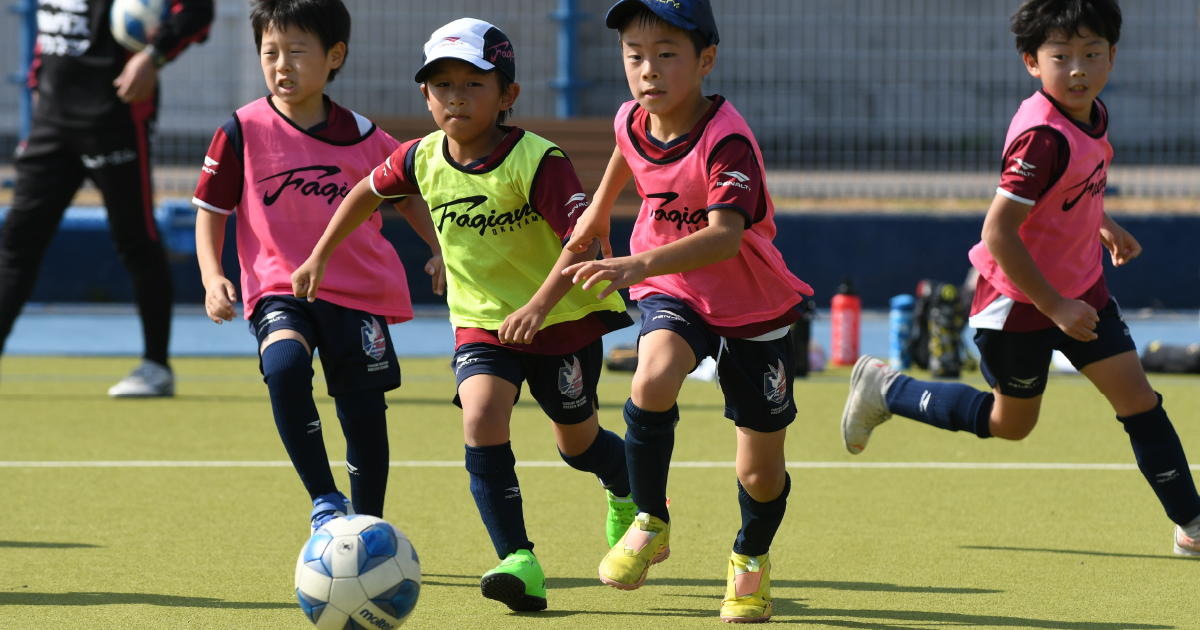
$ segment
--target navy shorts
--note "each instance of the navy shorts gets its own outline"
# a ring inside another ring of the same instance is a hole
[[[387,392],[400,386],[400,370],[386,320],[380,316],[336,305],[319,299],[310,304],[305,298],[274,295],[264,297],[258,302],[249,323],[251,333],[255,335],[260,347],[269,334],[278,330],[293,330],[303,336],[310,348],[318,353],[326,380],[328,395],[335,396],[342,393],[379,389]]]
[[[519,400],[522,382],[527,382],[532,395],[550,419],[559,424],[570,425],[582,423],[592,416],[595,408],[599,407],[596,390],[603,363],[603,341],[599,338],[572,354],[556,355],[533,354],[485,343],[467,343],[459,347],[454,356],[454,368],[458,385],[471,376],[485,374],[499,377],[515,385],[518,389],[514,404]],[[456,395],[453,401],[455,405],[461,407],[460,397]]]
[[[981,371],[988,384],[1006,396],[1025,399],[1036,398],[1044,393],[1054,349],[1061,351],[1077,370],[1091,364],[1130,351],[1137,350],[1117,303],[1114,298],[1098,313],[1099,319],[1095,331],[1099,338],[1085,342],[1074,339],[1057,327],[1028,332],[1020,332],[980,329],[974,338],[981,354]]]
[[[747,339],[724,338],[711,331],[696,312],[679,299],[661,294],[647,297],[637,303],[643,316],[639,337],[660,329],[670,330],[681,336],[693,350],[697,366],[706,356],[717,358],[717,374],[725,399],[725,416],[734,421],[735,425],[764,433],[779,431],[792,423],[797,413],[793,395],[795,357],[791,331],[781,338],[768,341],[755,341]]]

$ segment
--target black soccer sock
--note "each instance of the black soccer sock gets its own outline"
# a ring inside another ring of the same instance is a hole
[[[666,500],[666,492],[669,469],[674,443],[674,431],[680,417],[677,404],[667,411],[655,412],[641,409],[629,398],[624,409],[624,415],[627,425],[625,444],[627,465],[632,497],[639,510],[667,522],[670,520]]]
[[[786,511],[786,500],[790,492],[790,476],[785,471],[785,485],[780,495],[770,501],[763,503],[753,499],[738,480],[738,498],[741,512],[742,526],[733,545],[733,552],[750,556],[761,556],[768,552]]]
[[[624,442],[619,436],[601,427],[593,443],[581,455],[569,456],[559,451],[562,460],[574,469],[595,474],[603,487],[618,497],[627,497],[631,494]]]
[[[352,503],[355,512],[382,518],[389,470],[389,450],[384,392],[378,389],[338,394],[335,398],[337,412],[347,444],[346,457],[350,481]]]
[[[885,402],[892,413],[950,431],[965,431],[973,433],[982,438],[991,438],[989,422],[994,400],[994,393],[985,392],[964,384],[933,381],[920,381],[904,375],[899,375],[888,388]]]
[[[1170,519],[1178,525],[1187,525],[1200,515],[1200,501],[1182,445],[1162,405],[1162,397],[1158,394],[1159,404],[1151,410],[1123,418],[1118,416],[1129,436],[1138,466],[1158,497]]]
[[[521,549],[532,550],[535,545],[528,539],[523,519],[522,498],[515,470],[515,460],[510,441],[500,445],[477,447],[466,446],[465,465],[470,477],[470,489],[482,519],[498,555],[502,559]]]
[[[271,343],[262,353],[264,381],[267,385],[277,429],[292,462],[311,498],[337,491],[331,472],[323,440],[320,420],[312,395],[312,360],[302,343],[292,338]]]

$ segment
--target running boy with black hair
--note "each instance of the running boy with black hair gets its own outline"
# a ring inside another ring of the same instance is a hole
[[[1174,552],[1181,555],[1200,555],[1200,502],[1180,440],[1143,371],[1130,332],[1106,286],[1102,265],[1105,248],[1118,268],[1137,257],[1143,248],[1103,210],[1103,194],[1113,151],[1107,139],[1108,112],[1098,97],[1113,66],[1122,20],[1117,0],[1027,0],[1013,16],[1011,29],[1029,74],[1041,80],[1042,89],[1022,103],[1008,130],[1000,185],[984,223],[982,239],[969,253],[980,274],[970,319],[981,354],[981,370],[993,391],[985,393],[963,384],[919,381],[895,372],[886,362],[863,355],[855,365],[841,427],[845,446],[854,455],[863,451],[874,428],[895,414],[951,431],[968,431],[982,438],[1024,439],[1036,426],[1053,350],[1060,350],[1109,401],[1128,435],[1139,467],[1175,525]]]
[[[632,397],[625,404],[626,448],[633,497],[639,512],[634,523],[603,559],[599,571],[603,583],[628,591],[642,586],[650,565],[668,558],[671,524],[665,493],[679,410],[676,403],[684,378],[708,355],[716,358],[728,416],[737,429],[737,488],[742,520],[727,566],[727,588],[720,615],[727,622],[762,622],[771,616],[769,549],[783,517],[790,486],[783,455],[786,429],[797,415],[792,393],[794,359],[789,326],[800,317],[798,303],[813,291],[788,270],[774,244],[773,203],[766,189],[761,153],[748,125],[728,101],[719,96],[704,97],[701,84],[716,64],[718,33],[708,0],[624,0],[611,7],[605,24],[619,31],[625,71],[634,100],[622,105],[615,122],[617,145],[592,206],[584,213],[566,250],[580,253],[598,236],[608,257],[609,213],[616,196],[632,175],[643,200],[631,241],[632,256],[576,264],[563,271],[586,289],[608,280],[601,297],[628,286],[643,315]]]
[[[410,320],[412,311],[404,269],[392,245],[380,233],[381,219],[372,206],[369,221],[347,236],[351,244],[330,261],[326,284],[319,300],[312,302],[292,296],[291,272],[306,259],[342,197],[400,144],[360,115],[334,104],[323,91],[345,62],[350,34],[350,16],[342,0],[257,0],[250,17],[269,95],[240,108],[216,133],[208,151],[193,203],[201,208],[196,219],[197,251],[206,293],[206,310],[213,322],[232,321],[238,293],[220,265],[227,216],[237,211],[237,241],[245,315],[257,340],[263,373],[279,435],[314,504],[309,521],[314,531],[330,519],[354,512],[382,517],[389,466],[384,392],[400,386],[399,368],[386,324]],[[312,350],[319,349],[329,393],[333,397],[346,439],[353,511],[332,477],[312,392]],[[433,240],[431,221],[402,204],[399,208],[420,233]],[[445,277],[438,255],[427,266],[438,292]]]
[[[308,261],[294,273],[295,295],[313,298],[327,290],[321,281],[331,254],[383,199],[420,194],[428,202],[448,273],[450,319],[455,328],[457,395],[454,402],[463,409],[465,456],[471,491],[501,563],[481,578],[481,594],[521,612],[546,609],[545,576],[526,532],[508,425],[523,382],[552,422],[562,460],[575,469],[595,474],[608,492],[609,510],[606,527],[610,545],[634,519],[622,438],[599,427],[596,392],[602,364],[602,335],[633,324],[619,295],[602,299],[575,286],[560,273],[568,265],[597,255],[594,247],[579,255],[562,251],[562,243],[588,202],[570,162],[555,144],[520,129],[502,125],[520,93],[512,43],[499,29],[483,21],[463,17],[436,30],[425,45],[423,64],[415,76],[440,131],[402,145],[348,194]]]

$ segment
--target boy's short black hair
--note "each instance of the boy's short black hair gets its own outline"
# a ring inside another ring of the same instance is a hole
[[[326,52],[339,42],[346,44],[348,50],[351,31],[351,17],[342,0],[252,0],[253,6],[250,17],[255,36],[256,50],[261,51],[262,35],[268,28],[273,27],[279,29],[296,27],[317,36]],[[330,70],[327,82],[332,82],[341,67]]]
[[[629,10],[617,28],[618,33],[621,34],[636,20],[640,26],[646,28],[663,27],[683,32],[693,44],[697,58],[709,44],[707,39],[697,30],[684,30],[664,20],[644,5]]]
[[[1027,0],[1012,16],[1010,31],[1016,36],[1016,47],[1020,52],[1036,57],[1037,51],[1053,33],[1062,33],[1069,37],[1079,33],[1080,28],[1085,27],[1097,35],[1107,40],[1111,46],[1118,43],[1122,21],[1122,14],[1117,0]]]

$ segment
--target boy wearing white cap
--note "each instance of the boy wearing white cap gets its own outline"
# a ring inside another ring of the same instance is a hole
[[[296,295],[315,299],[326,263],[340,242],[368,217],[381,200],[421,194],[429,205],[448,276],[448,304],[456,338],[455,370],[459,389],[454,402],[463,409],[467,467],[472,495],[502,563],[481,578],[482,594],[519,611],[543,610],[547,607],[544,575],[524,528],[521,494],[509,437],[509,422],[523,382],[552,421],[561,458],[571,467],[595,474],[608,491],[609,511],[606,526],[610,546],[626,531],[636,514],[630,495],[623,440],[598,424],[596,389],[602,363],[602,335],[633,324],[617,294],[602,299],[574,285],[560,272],[571,264],[596,257],[598,245],[579,255],[561,249],[588,202],[570,162],[555,144],[521,129],[503,125],[521,89],[515,80],[515,56],[511,42],[496,26],[466,17],[439,28],[425,45],[423,65],[415,75],[440,131],[404,144],[347,195],[308,261],[292,275]]]

